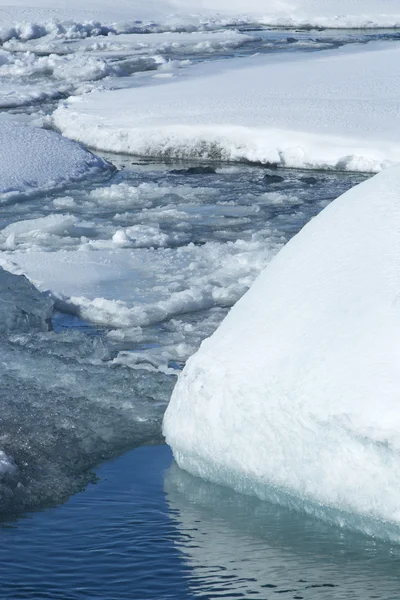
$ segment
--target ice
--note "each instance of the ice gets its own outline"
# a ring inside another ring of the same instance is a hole
[[[282,172],[286,181],[272,192],[264,185],[265,168],[239,165],[236,170],[217,168],[213,174],[204,176],[199,168],[186,172],[191,165],[132,164],[130,157],[113,157],[122,170],[113,172],[107,181],[92,180],[57,191],[48,191],[12,200],[2,207],[0,226],[0,263],[10,272],[27,275],[46,294],[42,297],[23,277],[10,279],[10,302],[28,312],[34,305],[32,298],[22,306],[22,282],[41,303],[51,298],[57,304],[51,319],[54,331],[48,331],[45,319],[30,330],[22,319],[0,335],[0,396],[2,423],[0,449],[15,467],[0,477],[0,514],[63,501],[71,493],[83,488],[92,477],[91,469],[100,462],[138,444],[161,441],[161,421],[178,371],[204,338],[214,331],[229,308],[248,288],[256,276],[287,239],[319,209],[319,197],[331,198],[361,176],[318,175],[320,186],[305,186],[296,172]],[[280,195],[279,209],[271,203],[271,194]],[[0,298],[5,295],[0,279]],[[126,244],[117,243],[123,237]]]
[[[400,475],[398,456],[400,448],[400,425],[398,411],[399,368],[400,352],[399,288],[400,224],[399,195],[400,170],[399,166],[386,170],[342,195],[305,226],[274,258],[242,299],[237,303],[214,335],[202,344],[199,351],[188,361],[175,389],[164,419],[164,432],[179,466],[198,476],[230,486],[239,491],[284,504],[340,524],[347,524],[368,533],[400,525],[399,501]]]
[[[393,77],[393,70],[399,59],[399,47],[381,43],[364,46],[356,45],[318,54],[302,53],[240,59],[204,64],[191,68],[190,75],[156,85],[107,93],[97,92],[81,97],[74,97],[56,110],[53,116],[55,125],[67,136],[101,150],[147,156],[187,159],[269,162],[296,168],[316,168],[376,172],[400,159],[397,124],[398,80]]]
[[[138,372],[113,362],[110,349],[101,337],[91,338],[76,331],[58,333],[50,332],[49,327],[53,304],[48,297],[41,294],[22,276],[12,274],[0,268],[0,399],[1,407],[0,480],[0,513],[15,513],[38,505],[61,501],[93,479],[90,469],[103,460],[136,445],[160,440],[160,419],[171,390],[172,378],[153,372],[150,378],[144,370]]]
[[[240,240],[234,243],[207,243],[199,247],[191,244],[175,248],[158,248],[164,240],[160,238],[160,232],[136,228],[142,236],[150,237],[151,248],[141,248],[139,243],[134,244],[133,236],[138,234],[131,228],[127,229],[129,236],[120,230],[112,237],[113,250],[80,251],[74,252],[63,250],[49,252],[36,251],[32,248],[27,252],[13,250],[8,257],[0,259],[1,263],[10,270],[27,275],[41,290],[49,292],[59,308],[77,315],[92,322],[111,327],[138,327],[158,323],[177,315],[206,309],[216,306],[231,306],[250,286],[255,277],[275,253],[279,245],[272,240],[270,246],[265,246],[264,238],[255,236],[247,242]],[[135,251],[128,246],[139,246]]]
[[[178,530],[176,545],[191,569],[189,583],[195,595],[200,583],[207,581],[207,595],[217,597],[222,588],[225,597],[264,598],[282,594],[292,598],[301,597],[311,600],[352,598],[362,600],[374,595],[384,598],[395,596],[398,588],[397,573],[392,564],[398,558],[398,547],[348,531],[345,531],[288,509],[236,493],[225,487],[215,485],[186,473],[173,464],[166,472],[164,483],[171,521]],[[378,524],[384,529],[385,523]]]
[[[171,76],[177,71],[191,62],[187,57],[197,56],[203,59],[226,52],[233,52],[235,48],[246,45],[253,45],[257,37],[230,30],[198,32],[168,32],[164,34],[141,33],[120,34],[104,31],[99,27],[73,33],[69,28],[55,30],[39,37],[14,37],[4,42],[0,58],[0,107],[9,109],[36,104],[41,105],[73,95],[87,93],[93,89],[114,89],[137,86],[139,72],[149,77],[151,71],[159,71],[156,76]]]
[[[238,300],[276,252],[304,223],[331,199],[355,182],[362,180],[363,176],[318,175],[318,185],[310,186],[303,184],[299,173],[282,171],[285,181],[274,188],[282,191],[268,192],[264,180],[266,169],[241,165],[233,168],[217,168],[213,175],[185,174],[185,170],[159,165],[150,165],[114,173],[106,185],[93,182],[66,190],[67,196],[58,196],[56,192],[39,198],[29,198],[4,207],[0,229],[1,266],[13,272],[27,274],[33,283],[52,297],[58,309],[68,313],[67,323],[80,324],[79,318],[96,323],[95,329],[113,328],[106,337],[115,347],[115,362],[134,368],[146,364],[157,370],[179,369],[196,349],[203,338],[212,333],[231,305]],[[132,161],[125,156],[125,165]]]
[[[69,332],[65,333],[17,334],[3,339],[0,348],[0,361],[2,421],[1,447],[9,459],[0,454],[0,513],[17,513],[32,507],[62,501],[94,479],[91,469],[103,460],[114,456],[129,448],[145,443],[160,441],[160,419],[171,390],[172,378],[158,373],[147,374],[144,370],[139,371],[112,364],[106,346],[100,338],[90,338],[82,334]],[[11,466],[7,478],[1,478],[6,459]]]
[[[42,0],[35,5],[35,0],[20,0],[12,5],[7,4],[7,0],[1,0],[0,11],[2,26],[0,34],[3,40],[18,37],[22,39],[38,38],[53,32],[70,31],[72,36],[86,36],[100,33],[128,31],[161,31],[178,29],[209,28],[217,26],[244,23],[261,23],[284,26],[351,27],[394,27],[400,23],[400,12],[397,0],[272,0],[261,6],[259,0],[200,0],[195,3],[191,0],[149,0],[145,2],[120,0],[116,3],[109,0],[98,2],[87,0],[84,6],[76,0],[69,2],[65,0]]]
[[[16,197],[61,187],[68,183],[77,182],[90,177],[112,171],[111,166],[103,160],[85,150],[77,144],[65,139],[53,132],[38,129],[15,123],[0,122],[0,205]]]
[[[0,451],[0,478],[7,474],[16,472],[15,471],[15,466],[13,460],[2,451]]]
[[[139,33],[98,35],[71,39],[66,34],[50,35],[32,40],[22,41],[14,38],[4,44],[4,48],[11,51],[24,51],[39,52],[58,55],[78,51],[82,54],[113,58],[142,55],[146,53],[155,54],[172,54],[180,52],[187,54],[194,54],[209,51],[220,51],[237,48],[249,42],[253,42],[258,39],[257,35],[244,33],[234,30],[217,30],[215,31],[166,32],[162,34],[156,33]]]
[[[48,298],[39,293],[29,281],[25,277],[12,274],[6,271],[0,267],[0,335],[14,330],[23,331],[47,331],[49,328],[49,324],[53,306],[53,302]],[[1,456],[0,458],[0,473],[1,471]]]

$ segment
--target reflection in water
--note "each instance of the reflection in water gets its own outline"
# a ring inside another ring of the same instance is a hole
[[[238,494],[227,488],[211,484],[186,473],[173,464],[166,474],[164,485],[172,519],[180,531],[177,544],[192,570],[189,582],[192,592],[196,597],[211,598],[276,598],[278,593],[284,598],[309,600],[320,599],[326,600],[369,599],[395,600],[399,598],[400,582],[400,547],[395,546],[323,523],[287,509]]]

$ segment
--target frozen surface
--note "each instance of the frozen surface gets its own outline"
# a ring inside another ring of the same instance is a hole
[[[190,70],[190,76],[158,85],[107,93],[97,92],[70,100],[65,106],[60,106],[54,113],[54,124],[67,136],[102,150],[149,156],[218,160],[275,162],[283,166],[302,168],[330,168],[344,170],[375,172],[400,159],[397,122],[399,80],[393,75],[400,56],[399,47],[387,44],[369,44],[319,53],[239,59],[198,66]]]
[[[53,306],[53,302],[48,298],[39,293],[37,289],[24,277],[14,275],[0,268],[0,333],[7,333],[14,330],[25,331],[47,331],[49,328],[49,323]],[[0,458],[0,472],[1,470],[1,456]]]
[[[118,249],[112,251],[80,252],[35,252],[23,253],[13,252],[12,259],[42,290],[50,290],[59,307],[77,314],[93,322],[114,327],[127,327],[144,326],[163,321],[177,314],[197,311],[217,306],[230,306],[247,290],[252,281],[274,252],[274,247],[262,249],[261,240],[247,243],[225,244],[208,243],[199,248],[190,245],[180,248],[130,250]],[[12,265],[5,263],[11,270]]]
[[[0,108],[13,108],[32,105],[39,106],[73,94],[84,93],[96,88],[113,89],[138,86],[138,76],[147,77],[172,77],[176,71],[190,64],[190,59],[203,59],[227,52],[231,53],[236,49],[247,46],[254,51],[254,44],[260,39],[255,35],[250,35],[231,30],[204,32],[175,32],[143,34],[139,33],[103,35],[99,33],[84,37],[69,36],[67,31],[45,35],[39,38],[27,39],[12,38],[3,44],[3,50],[0,54]]]
[[[399,287],[400,225],[399,193],[400,167],[394,167],[359,185],[340,197],[303,228],[268,265],[249,291],[234,307],[216,332],[187,363],[175,389],[164,419],[164,432],[179,465],[193,474],[230,486],[237,490],[298,508],[341,524],[345,523],[369,533],[386,534],[392,525],[399,526],[399,469],[400,427],[398,405],[400,344],[398,291]]]
[[[0,203],[8,201],[13,197],[61,187],[65,184],[80,181],[85,178],[109,171],[111,167],[106,162],[80,147],[79,145],[63,138],[56,133],[32,128],[14,123],[0,122]]]
[[[349,178],[336,174],[318,174],[310,185],[299,172],[281,171],[283,183],[267,184],[268,169],[247,166],[221,167],[211,174],[191,174],[190,169],[154,165],[133,167],[126,156],[122,171],[116,171],[107,183],[93,183],[38,198],[33,197],[3,206],[0,228],[0,265],[17,274],[25,274],[41,290],[49,294],[58,309],[69,315],[67,322],[78,323],[80,318],[100,329],[106,328],[108,342],[115,346],[114,363],[166,371],[167,367],[178,368],[196,349],[203,338],[213,332],[227,311],[243,294],[277,251],[305,223],[333,198],[364,177],[357,175]]]
[[[20,0],[12,5],[8,4],[6,0],[1,0],[0,6],[3,36],[38,37],[46,32],[56,31],[60,26],[67,27],[74,33],[103,27],[118,30],[129,27],[148,28],[206,27],[221,23],[255,22],[276,25],[297,26],[350,27],[392,27],[400,23],[400,11],[397,0],[271,0],[263,6],[258,0],[245,1],[241,0],[202,0],[195,2],[191,0],[147,0],[146,3],[135,1],[120,0],[116,3],[109,0],[102,0],[98,2],[87,0],[84,5],[76,0],[69,2],[62,0],[55,2],[51,0]]]
[[[91,469],[101,461],[138,445],[160,440],[160,419],[169,395],[173,381],[165,375],[135,371],[121,367],[113,368],[105,345],[99,337],[91,338],[78,332],[29,334],[16,333],[1,339],[0,356],[2,427],[0,462],[0,513],[18,512],[35,506],[62,501],[70,494],[78,491],[94,478]]]

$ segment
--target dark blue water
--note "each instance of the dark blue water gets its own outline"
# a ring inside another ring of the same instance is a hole
[[[353,533],[334,528],[300,514],[237,494],[225,488],[209,484],[180,471],[173,462],[169,447],[161,445],[138,448],[98,469],[99,481],[61,506],[30,514],[17,522],[5,524],[0,531],[0,599],[24,599],[81,600],[86,599],[123,600],[218,598],[242,598],[310,600],[378,599],[395,600],[399,598],[400,582],[400,549]]]

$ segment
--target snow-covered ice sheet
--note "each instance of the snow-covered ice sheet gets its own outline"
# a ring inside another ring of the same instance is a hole
[[[400,426],[398,403],[400,352],[399,286],[400,282],[400,205],[399,200],[400,166],[383,172],[342,195],[305,226],[274,258],[242,299],[235,305],[214,335],[203,343],[199,350],[188,362],[176,386],[164,420],[164,432],[179,465],[193,474],[230,486],[239,491],[292,506],[340,523],[384,536],[386,526],[396,525],[399,540]]]
[[[145,2],[121,0],[117,2],[86,0],[84,5],[76,0],[69,2],[65,0],[19,0],[10,6],[9,0],[1,0],[0,7],[1,27],[0,38],[20,37],[22,39],[37,37],[53,32],[66,31],[72,36],[96,35],[97,32],[156,29],[160,30],[179,28],[208,27],[224,24],[247,23],[261,23],[284,26],[352,27],[393,27],[400,25],[400,10],[397,0],[272,0],[262,4],[259,0],[160,0],[149,0]]]
[[[72,98],[53,115],[55,125],[67,136],[102,150],[152,156],[273,162],[289,167],[318,168],[375,172],[400,159],[398,116],[399,79],[395,74],[400,55],[400,48],[380,43],[312,54],[236,59],[193,67],[189,75],[157,85],[107,93],[95,92],[82,97]]]
[[[76,182],[92,176],[110,171],[111,166],[102,159],[85,150],[77,144],[53,132],[38,129],[15,123],[0,122],[0,204],[10,200],[16,196],[35,193],[61,187],[66,184]]]

